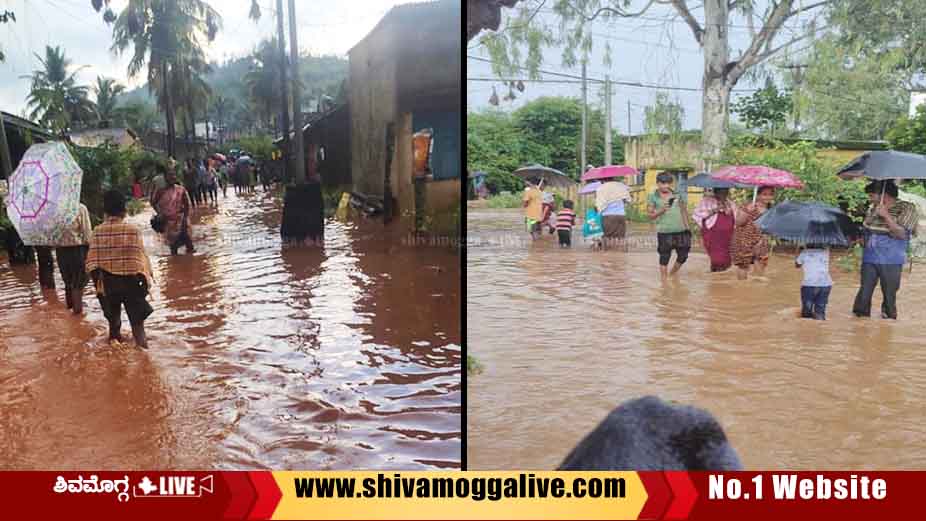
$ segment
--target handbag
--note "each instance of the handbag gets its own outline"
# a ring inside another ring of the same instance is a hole
[[[153,230],[158,233],[164,233],[164,225],[165,225],[163,217],[159,214],[155,214],[151,219],[150,224]]]
[[[590,208],[586,213],[585,221],[583,225],[583,236],[586,238],[595,238],[603,236],[603,231],[601,223],[601,218],[599,212],[593,208]]]

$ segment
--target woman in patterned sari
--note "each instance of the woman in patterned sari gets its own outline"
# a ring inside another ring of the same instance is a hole
[[[775,188],[768,186],[759,187],[756,201],[740,207],[736,213],[736,227],[734,231],[733,250],[732,248],[733,263],[738,269],[738,278],[744,281],[747,277],[750,266],[755,265],[754,274],[761,275],[767,265],[769,257],[769,244],[767,239],[756,226],[755,222],[771,205],[774,199]]]

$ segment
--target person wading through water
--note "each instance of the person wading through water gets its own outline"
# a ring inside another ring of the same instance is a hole
[[[86,206],[81,203],[78,211],[78,215],[59,240],[56,249],[56,255],[60,272],[65,286],[65,294],[67,307],[72,310],[74,314],[81,314],[83,309],[82,293],[88,281],[87,274],[85,270],[85,263],[92,233],[92,229],[89,212]]]
[[[185,188],[178,183],[176,175],[173,171],[167,171],[165,175],[168,186],[165,190],[157,192],[151,202],[152,206],[164,222],[164,238],[171,250],[171,255],[176,255],[181,245],[185,246],[188,254],[195,251],[191,236],[190,215],[192,204],[188,193]],[[159,165],[158,169],[163,171],[164,167]]]
[[[126,209],[124,196],[116,190],[108,190],[103,196],[105,220],[95,228],[92,235],[86,262],[86,271],[90,273],[95,285],[97,296],[109,325],[109,338],[111,342],[121,342],[121,314],[123,305],[129,318],[136,345],[140,348],[148,349],[143,321],[154,311],[145,298],[153,282],[150,261],[145,251],[141,231],[137,226],[124,222]]]
[[[648,197],[648,217],[656,223],[660,273],[662,279],[666,279],[668,275],[675,275],[687,260],[691,245],[691,235],[686,202],[683,198],[679,197],[672,188],[673,178],[671,174],[663,172],[657,175],[657,190]],[[671,272],[667,271],[673,249],[676,251],[676,260]]]
[[[897,319],[896,294],[900,286],[902,268],[906,261],[906,255],[911,236],[916,230],[918,218],[916,207],[911,203],[897,199],[899,192],[897,186],[891,181],[875,181],[866,186],[865,190],[869,197],[871,206],[863,222],[864,244],[860,285],[853,307],[853,313],[858,317],[869,317],[874,288],[880,283],[883,296],[880,316],[885,319]]]

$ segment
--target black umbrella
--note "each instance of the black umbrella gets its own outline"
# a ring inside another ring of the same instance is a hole
[[[852,234],[854,226],[850,218],[838,208],[815,202],[806,203],[786,201],[773,207],[764,213],[756,222],[761,231],[784,240],[805,244],[823,244],[835,246],[848,246],[849,242],[847,236]]]
[[[701,173],[692,177],[687,180],[687,185],[697,187],[713,189],[720,188],[736,188],[747,187],[744,185],[719,179],[717,179],[706,173]]]
[[[568,187],[576,184],[576,182],[560,171],[537,164],[526,166],[514,171],[514,175],[525,180],[536,179],[543,179],[548,186],[559,187]]]
[[[911,153],[889,150],[891,151],[874,151],[866,152],[852,161],[837,172],[838,176],[844,179],[854,179],[860,177],[867,177],[871,179],[926,179],[926,156]]]

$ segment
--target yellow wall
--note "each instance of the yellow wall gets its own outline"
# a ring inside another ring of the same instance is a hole
[[[658,174],[665,171],[660,169],[651,169],[646,171],[643,185],[635,184],[630,186],[634,201],[639,210],[645,210],[646,202],[647,197],[656,190],[656,178]],[[704,189],[695,187],[688,187],[687,195],[688,207],[692,208],[699,203],[703,195]],[[696,172],[689,172],[689,178],[694,176]],[[674,186],[677,190],[677,180]]]
[[[634,179],[628,179],[628,184],[634,197],[634,201],[640,211],[645,209],[646,199],[656,188],[656,174],[667,170],[654,167],[670,165],[679,170],[690,167],[689,178],[698,173],[700,152],[698,143],[692,140],[676,142],[664,139],[645,139],[638,136],[625,139],[625,163],[639,170],[645,169],[644,184],[636,184]],[[847,163],[866,151],[861,149],[846,149],[822,148],[817,151],[819,157]],[[700,188],[688,187],[689,209],[700,203],[704,190]]]

